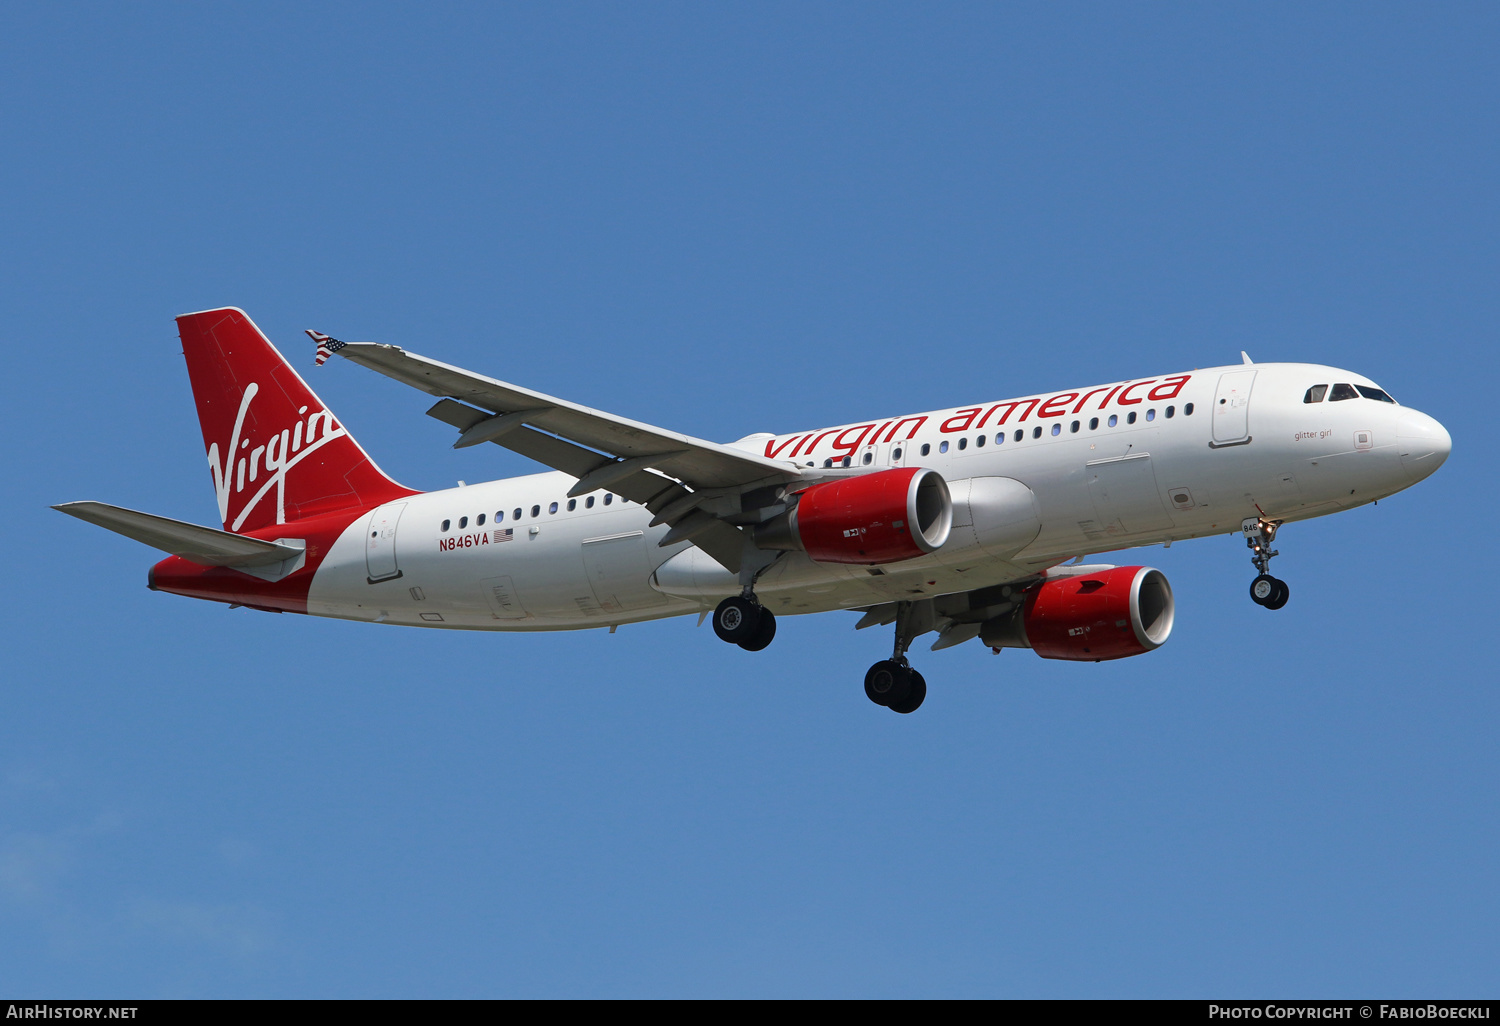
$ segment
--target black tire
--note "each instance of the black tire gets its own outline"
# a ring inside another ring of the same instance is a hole
[[[759,620],[757,630],[754,636],[748,640],[740,642],[739,646],[747,651],[756,652],[765,649],[774,639],[776,632],[776,618],[770,610],[759,606]]]
[[[927,691],[925,680],[920,673],[914,670],[909,670],[909,687],[907,696],[899,704],[892,702],[889,707],[895,712],[901,714],[910,714],[920,707],[925,699]]]
[[[891,660],[884,660],[871,666],[865,677],[865,691],[868,698],[877,705],[890,706],[905,700],[909,694],[911,672],[908,667]]]
[[[1278,585],[1282,583],[1268,574],[1260,574],[1252,582],[1250,586],[1250,594],[1252,601],[1261,606],[1269,606],[1279,593]]]
[[[754,637],[759,626],[761,606],[742,597],[737,596],[724,599],[717,607],[713,616],[713,625],[715,633],[721,640],[733,644],[740,644]]]
[[[1289,586],[1283,581],[1277,579],[1275,583],[1277,587],[1274,596],[1264,605],[1271,610],[1278,610],[1285,606],[1289,598]]]

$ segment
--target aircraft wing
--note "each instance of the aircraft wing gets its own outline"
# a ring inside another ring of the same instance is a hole
[[[737,528],[698,508],[693,496],[797,482],[801,476],[796,466],[610,414],[436,361],[391,345],[364,342],[340,344],[334,353],[443,399],[427,413],[462,431],[455,448],[490,441],[580,479],[570,495],[606,488],[645,506],[674,528],[664,543],[688,538],[728,568],[737,572],[744,540]]]

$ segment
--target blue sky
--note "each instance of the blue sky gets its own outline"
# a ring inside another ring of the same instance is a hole
[[[1419,996],[1492,994],[1500,981],[1494,574],[1491,384],[1495,377],[1500,12],[1492,5],[136,5],[9,5],[0,16],[0,333],[8,359],[0,410],[11,541],[0,709],[0,992],[51,996]],[[726,647],[688,618],[601,632],[510,636],[414,631],[233,610],[144,590],[151,551],[47,510],[50,503],[91,497],[208,524],[215,508],[172,316],[225,303],[248,309],[389,473],[422,489],[534,470],[492,446],[456,451],[418,393],[339,361],[315,372],[301,328],[383,341],[676,430],[720,440],[1238,360],[1307,360],[1355,368],[1450,428],[1455,453],[1432,480],[1375,506],[1285,529],[1276,566],[1294,594],[1280,614],[1250,604],[1244,544],[1227,536],[1115,557],[1164,569],[1180,601],[1172,642],[1155,654],[1111,664],[1067,665],[973,646],[916,655],[931,692],[919,714],[896,718],[865,701],[859,679],[890,641],[841,614],[782,620],[775,646],[755,656]]]

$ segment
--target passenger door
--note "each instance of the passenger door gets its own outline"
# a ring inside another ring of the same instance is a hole
[[[1257,372],[1253,370],[1243,370],[1223,373],[1220,377],[1213,406],[1211,448],[1245,444],[1251,441],[1248,428],[1248,411],[1252,388]]]
[[[398,522],[407,503],[395,502],[378,507],[371,515],[367,523],[366,536],[367,580],[371,584],[403,576],[397,564],[396,542]]]

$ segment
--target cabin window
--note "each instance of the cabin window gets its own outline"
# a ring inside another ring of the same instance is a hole
[[[1054,437],[1061,433],[1061,423],[1054,423],[1052,426],[1051,433]]]
[[[1352,385],[1345,383],[1337,383],[1333,385],[1330,401],[1340,401],[1354,399],[1358,398],[1358,394],[1355,390]]]
[[[441,531],[445,532],[449,531],[451,522],[450,520],[444,519],[441,524]],[[376,534],[372,534],[372,538],[376,536]]]
[[[592,494],[586,498],[585,503],[585,508],[593,508],[595,502],[595,498]]]
[[[1310,387],[1304,395],[1303,403],[1308,404],[1319,403],[1323,401],[1327,392],[1329,386],[1326,384],[1321,384]]]
[[[1090,419],[1089,424],[1089,429],[1092,431],[1098,428],[1100,423],[1099,418],[1095,417]]]
[[[1080,422],[1075,420],[1071,422],[1070,429],[1070,433],[1077,433],[1080,429]]]
[[[466,528],[468,524],[468,519],[466,516],[460,518],[459,523],[459,529],[461,530]]]
[[[1378,388],[1359,385],[1355,387],[1364,398],[1395,404],[1395,400],[1384,391]]]
[[[1033,430],[1033,438],[1038,439],[1041,437],[1043,428],[1038,424]]]
[[[540,505],[533,505],[530,514],[532,518],[538,517],[540,513]]]
[[[505,515],[504,511],[502,510],[496,512],[494,519],[497,524],[504,521]]]
[[[604,505],[608,506],[612,504],[613,498],[612,493],[606,493],[603,500]]]
[[[939,453],[946,453],[949,448],[949,443],[947,440],[943,440],[939,446]]]
[[[559,509],[559,503],[555,501],[550,503],[549,510],[549,514],[556,514]]]
[[[1118,425],[1118,416],[1111,414],[1108,419],[1108,426],[1112,428]]]
[[[1134,424],[1137,419],[1137,414],[1134,410],[1127,414],[1127,424]]]
[[[1014,436],[1014,442],[1021,442],[1024,438],[1024,429],[1016,429]]]
[[[895,460],[901,460],[903,451],[902,448],[898,446],[893,450],[892,457]]]
[[[1193,415],[1194,408],[1194,404],[1190,402],[1185,405],[1184,410],[1184,415],[1189,416]]]
[[[486,514],[479,514],[476,519],[476,526],[483,526],[486,521]]]
[[[845,456],[841,461],[841,465],[846,468],[851,466],[851,456]]]
[[[1006,437],[1004,432],[997,432],[995,439],[995,444],[1000,445],[1004,443]]]
[[[929,443],[923,443],[920,450],[920,455],[925,456],[929,455],[931,447]]]
[[[967,448],[968,441],[966,437],[963,437],[958,440],[958,448],[961,452]]]
[[[518,520],[522,519],[523,511],[521,508],[516,508],[513,512],[513,519]]]
[[[863,454],[862,461],[864,465],[868,465],[872,463],[873,459],[873,452],[868,451]]]
[[[1172,419],[1175,415],[1175,406],[1168,406],[1165,411],[1165,417],[1168,419]]]
[[[1157,412],[1153,409],[1149,409],[1146,413],[1146,420],[1149,422],[1154,420]]]
[[[577,499],[569,499],[567,506],[567,510],[570,512],[575,511],[577,506]]]
[[[976,447],[983,447],[986,442],[986,436],[982,435],[976,436],[975,443]]]

